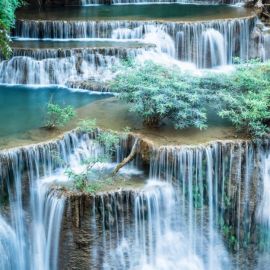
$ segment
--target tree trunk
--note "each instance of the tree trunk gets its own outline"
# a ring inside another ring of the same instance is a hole
[[[128,163],[133,160],[136,154],[137,146],[139,140],[136,137],[136,139],[131,150],[130,154],[125,158],[124,159],[124,160],[117,165],[112,174],[114,177],[118,172],[118,171]]]
[[[144,119],[144,125],[148,126],[149,127],[159,127],[160,122],[160,118],[157,116],[150,116],[152,117],[148,117]]]

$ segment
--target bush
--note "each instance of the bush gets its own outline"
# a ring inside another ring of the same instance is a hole
[[[96,119],[89,119],[85,120],[81,120],[79,123],[79,129],[81,132],[85,132],[88,133],[93,132],[96,128]]]
[[[177,128],[195,127],[201,129],[206,128],[206,104],[210,97],[207,90],[200,87],[200,79],[181,72],[177,69],[164,67],[149,61],[142,65],[129,64],[119,73],[111,84],[112,90],[119,93],[119,98],[131,104],[130,110],[139,114],[143,119],[144,124],[151,127],[159,126],[162,120],[166,118],[171,120]]]
[[[253,61],[254,62],[240,65],[237,68],[232,74],[208,77],[203,83],[207,83],[207,87],[210,87],[215,90],[217,95],[219,98],[218,111],[218,115],[229,120],[238,130],[243,131],[249,134],[253,137],[261,137],[269,133],[270,113],[270,63],[260,63]]]
[[[104,146],[105,153],[110,156],[115,152],[116,147],[119,143],[120,139],[119,135],[116,134],[111,132],[103,132],[98,135],[97,139],[100,144]]]
[[[139,114],[147,126],[156,126],[160,125],[161,121],[166,118],[172,120],[176,128],[196,127],[202,129],[207,127],[206,107],[210,106],[215,109],[220,117],[228,119],[239,131],[245,132],[254,137],[261,137],[269,133],[270,115],[270,62],[262,63],[255,59],[243,64],[236,65],[236,69],[233,73],[225,74],[209,73],[199,78],[182,72],[178,69],[168,68],[149,62],[142,65],[136,65],[130,61],[120,72],[111,84],[112,90],[119,93],[119,98],[131,104],[130,110]]]
[[[57,104],[55,104],[51,102],[49,102],[47,106],[47,120],[46,127],[50,129],[54,128],[63,127],[76,115],[74,108],[71,106],[69,106],[63,107]]]
[[[23,0],[1,0],[0,3],[0,52],[1,52],[3,56],[8,57],[11,52],[11,49],[9,45],[10,40],[8,35],[11,27],[14,25],[15,19],[15,10],[23,4]]]

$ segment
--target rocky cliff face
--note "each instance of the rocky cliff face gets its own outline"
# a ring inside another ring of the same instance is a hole
[[[97,269],[103,264],[103,260],[109,246],[117,246],[118,237],[123,233],[123,225],[127,226],[132,220],[131,216],[135,198],[137,193],[136,190],[121,190],[112,192],[94,195],[75,193],[67,195],[64,217],[63,216],[60,244],[59,255],[60,260],[59,265],[59,269]]]

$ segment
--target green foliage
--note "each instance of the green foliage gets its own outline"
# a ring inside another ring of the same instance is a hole
[[[103,132],[99,134],[97,139],[101,145],[103,145],[105,149],[105,153],[109,154],[110,155],[114,152],[116,147],[119,143],[120,138],[119,137],[116,133],[108,132]]]
[[[9,28],[13,26],[15,19],[15,13],[14,15],[15,10],[23,4],[23,1],[21,0],[1,0],[0,5],[0,19],[7,28]]]
[[[100,163],[108,161],[108,157],[104,155],[104,156],[95,157],[91,157],[86,159],[82,162],[82,165],[86,165],[84,170],[82,172],[78,173],[74,172],[71,168],[68,167],[65,172],[69,179],[73,181],[75,189],[81,191],[81,192],[86,191],[89,189],[90,184],[96,183],[98,184],[100,176],[96,175],[92,175],[94,174],[93,170],[94,166]]]
[[[90,119],[86,120],[81,120],[79,123],[79,130],[82,132],[87,132],[85,133],[93,132],[96,128],[96,119]]]
[[[226,224],[222,217],[219,222],[220,228],[223,235],[228,245],[231,249],[236,249],[238,243],[237,238],[235,234],[233,226],[231,225]]]
[[[110,161],[115,149],[119,143],[120,138],[117,134],[107,131],[108,132],[103,132],[97,135],[96,140],[99,143],[104,146],[104,154],[101,154],[97,157],[89,157],[83,160],[81,164],[85,167],[82,172],[75,172],[69,167],[67,167],[65,172],[68,177],[74,184],[74,188],[79,191],[84,192],[94,193],[99,190],[103,187],[109,184],[109,180],[112,181],[111,177],[106,176],[105,171],[102,167],[98,168],[99,164],[101,164]],[[82,124],[86,126],[86,129],[83,129],[85,132],[94,126],[95,120],[88,120]]]
[[[63,107],[57,104],[55,104],[51,102],[49,102],[47,106],[47,121],[46,126],[47,128],[51,128],[64,127],[71,119],[75,117],[76,114],[75,111],[72,106],[66,106]]]
[[[213,90],[217,90],[216,94],[219,98],[218,111],[219,111],[218,115],[231,121],[236,128],[241,131],[245,131],[254,137],[261,137],[269,133],[270,113],[270,62],[262,64],[255,60],[238,66],[235,72],[227,75],[211,76],[204,80],[205,86],[209,87]]]
[[[129,134],[127,133],[131,132],[131,128],[128,126],[126,126],[123,130],[124,135],[125,134]]]
[[[23,4],[23,0],[1,0],[0,3],[0,52],[6,57],[8,57],[11,52],[11,50],[9,44],[10,40],[8,35],[9,35],[10,28],[13,27],[15,19],[15,10]]]
[[[211,98],[206,90],[199,87],[200,79],[181,72],[180,69],[168,68],[149,62],[142,65],[129,64],[119,73],[111,84],[112,90],[118,92],[121,99],[131,104],[131,111],[138,113],[143,119],[145,124],[149,126],[158,126],[162,120],[166,118],[172,120],[176,128],[195,127],[201,129],[206,128],[206,110],[205,105],[207,100]]]
[[[11,53],[11,49],[9,45],[9,43],[10,39],[8,35],[8,31],[7,31],[5,26],[1,20],[0,21],[0,50],[1,54],[5,57],[8,57]]]
[[[80,191],[84,191],[86,189],[87,185],[87,176],[85,172],[81,173],[75,173],[71,168],[67,168],[69,169],[66,169],[65,173],[68,177],[69,179],[73,181],[75,189]]]
[[[143,119],[145,124],[149,126],[158,126],[162,120],[166,118],[171,120],[174,124],[176,128],[194,127],[202,129],[207,128],[207,107],[212,107],[220,117],[227,119],[240,131],[245,132],[253,137],[262,137],[270,132],[270,62],[262,63],[257,59],[253,59],[244,64],[237,58],[233,61],[237,63],[235,71],[227,74],[221,74],[211,73],[201,77],[196,77],[182,72],[178,69],[168,68],[149,62],[142,65],[136,65],[131,62],[127,62],[111,84],[112,91],[119,92],[119,98],[131,104],[130,110],[139,114]]]

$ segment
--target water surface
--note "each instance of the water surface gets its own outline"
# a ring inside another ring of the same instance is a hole
[[[223,5],[192,5],[170,4],[165,4],[161,5],[157,4],[152,4],[150,5],[135,5],[131,6],[127,5],[122,5],[110,6],[106,5],[85,7],[72,7],[50,8],[34,10],[29,8],[24,8],[17,12],[17,18],[20,19],[43,20],[89,20],[161,20],[189,21],[212,20],[217,19],[245,17],[251,14],[250,10],[243,7],[238,7]]]
[[[40,87],[20,86],[16,85],[12,86],[8,85],[0,85],[0,137],[14,135],[44,126],[46,117],[46,109],[47,103],[51,100],[55,103],[65,106],[70,105],[77,108],[101,99],[105,97],[105,95],[93,94],[87,91],[81,92],[72,91],[66,88],[54,86],[50,87]]]

